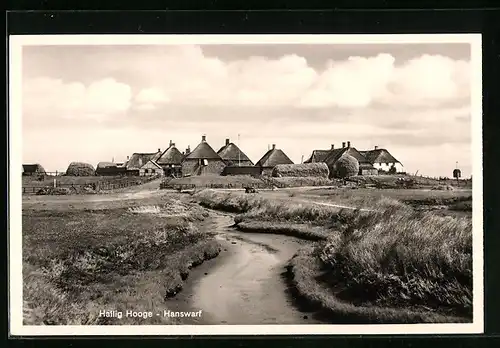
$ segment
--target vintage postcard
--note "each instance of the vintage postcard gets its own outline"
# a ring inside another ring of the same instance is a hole
[[[246,335],[483,333],[483,267],[481,35],[428,35],[43,35],[10,37],[9,106],[9,287],[10,331],[12,335]]]

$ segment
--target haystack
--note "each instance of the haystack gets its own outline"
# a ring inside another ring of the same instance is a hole
[[[329,169],[326,163],[321,162],[319,163],[290,164],[280,164],[275,166],[272,172],[272,177],[317,177],[328,178],[329,174]]]
[[[66,175],[69,176],[93,176],[95,175],[95,171],[94,167],[90,164],[81,162],[71,162],[66,171]]]

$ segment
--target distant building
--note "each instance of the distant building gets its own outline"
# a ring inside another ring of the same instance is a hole
[[[403,165],[395,157],[390,154],[388,150],[384,149],[379,149],[376,145],[373,150],[361,151],[361,153],[373,167],[377,169],[377,170],[381,170],[389,172],[392,166],[396,168],[396,172],[403,172]]]
[[[246,154],[241,151],[238,146],[231,142],[230,143],[230,139],[226,139],[224,147],[221,147],[217,153],[220,156],[227,166],[241,166],[245,167],[254,165],[252,161],[248,158]]]
[[[44,168],[39,164],[23,164],[23,171],[22,175],[24,176],[37,175],[43,175],[46,173]]]
[[[189,176],[213,174],[220,175],[225,167],[225,164],[223,160],[207,142],[204,134],[200,143],[193,151],[190,151],[185,156],[182,165],[182,172],[183,176]]]
[[[96,171],[96,175],[103,176],[110,176],[121,175],[125,174],[126,170],[126,168],[122,164],[111,162],[100,162],[97,164]]]
[[[177,177],[182,176],[182,162],[185,156],[176,148],[175,143],[173,143],[171,139],[170,142],[169,147],[164,151],[156,162],[158,164],[162,167],[164,172],[165,176],[172,177]]]
[[[162,167],[155,161],[151,160],[150,160],[142,166],[139,170],[139,175],[142,176],[163,176],[164,172]]]
[[[272,171],[276,165],[281,164],[295,164],[291,160],[281,149],[277,149],[275,144],[273,144],[271,149],[267,151],[261,159],[257,162],[255,166],[260,167],[262,175],[266,175],[270,176],[272,175]]]

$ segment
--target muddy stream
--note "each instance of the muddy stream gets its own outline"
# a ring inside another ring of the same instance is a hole
[[[287,283],[284,275],[286,263],[305,242],[292,237],[271,234],[239,232],[231,227],[234,218],[228,215],[214,214],[214,218],[217,237],[223,247],[219,256],[194,269],[186,281],[185,288],[176,298],[167,301],[167,306],[174,311],[202,311],[202,318],[192,318],[182,322],[186,324],[313,324],[320,323],[309,313],[300,309],[289,292]]]

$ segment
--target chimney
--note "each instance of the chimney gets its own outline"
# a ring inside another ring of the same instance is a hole
[[[350,145],[350,141],[347,141],[347,147],[348,147],[352,146]]]
[[[161,150],[162,149],[158,148],[158,152],[161,152]]]
[[[175,143],[171,142],[170,146],[171,145],[173,147],[175,147]]]
[[[127,160],[129,160],[129,156],[127,156]]]
[[[190,146],[188,146],[185,152],[186,155],[190,154]]]
[[[331,144],[331,149],[334,149],[334,144]]]
[[[274,150],[276,148],[276,144],[272,144],[272,149]]]
[[[170,140],[169,143],[170,146],[174,145],[173,144],[172,140]]]
[[[342,148],[345,148],[346,143],[344,142],[342,142]]]
[[[202,135],[202,142],[206,142],[206,136],[204,135]]]
[[[230,141],[230,139],[226,138],[225,143],[225,145],[229,145]]]
[[[377,150],[378,148],[378,146],[376,144],[374,147],[374,150]]]

